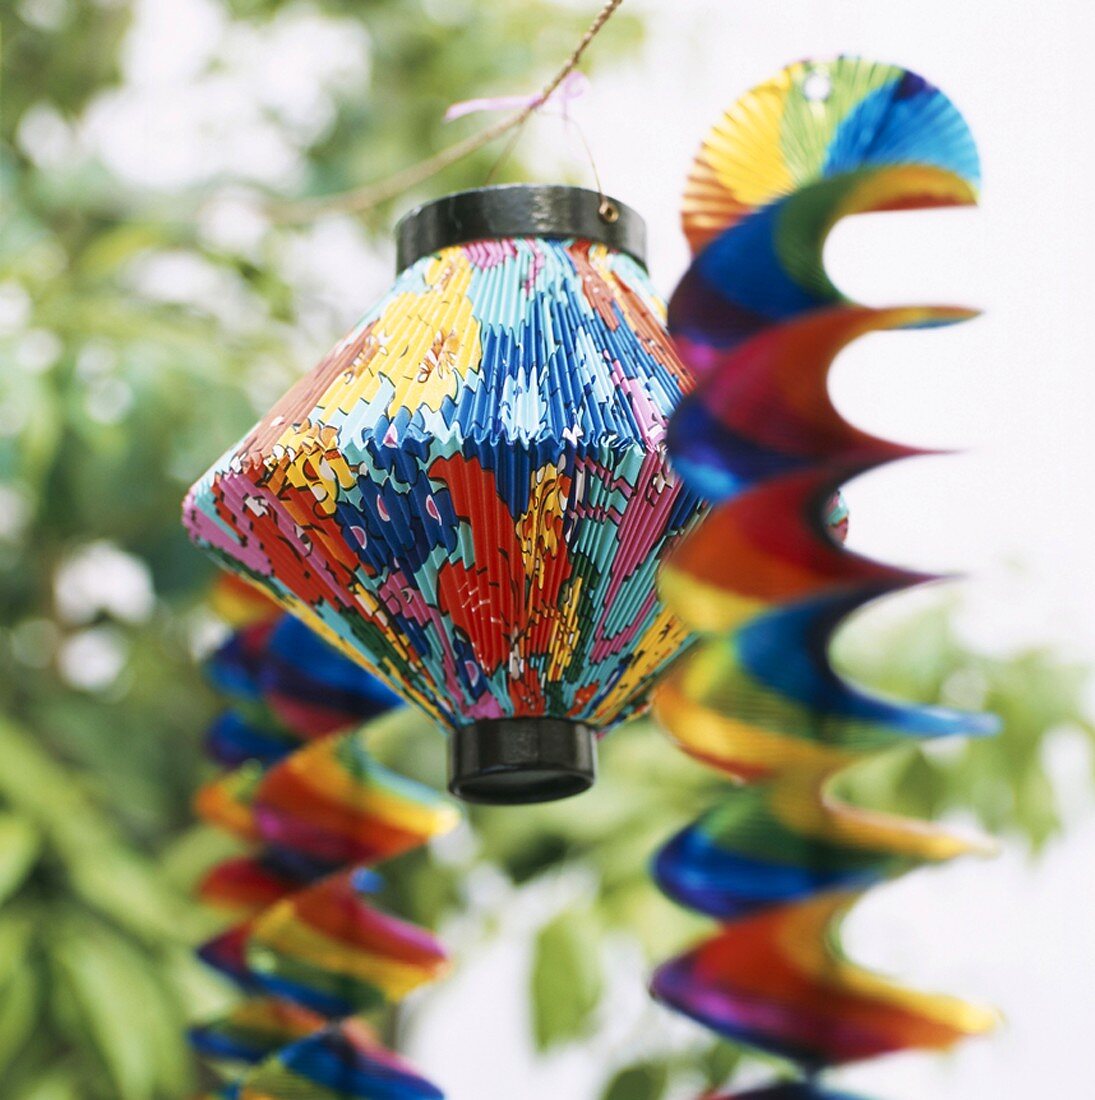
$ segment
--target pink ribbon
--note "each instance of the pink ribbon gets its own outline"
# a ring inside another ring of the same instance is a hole
[[[545,100],[541,100],[541,94],[486,97],[455,102],[445,111],[444,120],[448,122],[466,115],[483,111],[522,110],[532,107],[546,107],[550,104],[558,103],[562,117],[567,119],[569,103],[584,94],[589,86],[588,78],[578,70],[574,70],[566,77],[555,91]]]

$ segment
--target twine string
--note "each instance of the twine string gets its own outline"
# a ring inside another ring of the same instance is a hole
[[[615,222],[619,219],[620,213],[619,209],[606,194],[593,150],[580,125],[573,119],[567,119],[565,125],[576,134],[585,152],[593,177],[599,200],[598,213],[602,220],[610,224]]]
[[[342,193],[299,201],[274,203],[270,208],[271,215],[280,222],[306,221],[324,214],[339,213],[361,213],[400,195],[503,136],[521,127],[557,90],[563,82],[577,67],[586,51],[624,0],[607,0],[568,58],[539,94],[522,109],[443,149],[437,153],[382,180]],[[619,213],[605,196],[597,181],[601,197],[600,213],[605,220],[614,221]]]

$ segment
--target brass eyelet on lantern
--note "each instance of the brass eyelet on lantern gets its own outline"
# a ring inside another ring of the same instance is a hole
[[[598,213],[602,221],[610,225],[616,223],[620,217],[620,209],[612,200],[605,197],[601,202]]]

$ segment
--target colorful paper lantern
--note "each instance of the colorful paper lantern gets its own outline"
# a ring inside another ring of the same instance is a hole
[[[865,888],[922,862],[943,860],[984,846],[943,829],[854,808],[836,801],[829,786],[834,774],[868,754],[917,738],[991,733],[992,718],[875,699],[843,682],[828,661],[828,641],[845,617],[871,600],[930,578],[857,557],[841,548],[842,507],[830,497],[839,484],[874,466],[919,452],[866,435],[840,418],[826,392],[827,371],[839,349],[865,332],[944,325],[970,317],[969,311],[940,307],[869,309],[844,299],[823,270],[821,248],[836,220],[850,213],[976,202],[979,169],[973,138],[951,102],[923,79],[900,68],[843,58],[796,64],[743,98],[712,130],[697,159],[685,197],[684,223],[697,254],[669,304],[670,329],[697,382],[670,422],[669,443],[673,465],[688,485],[713,504],[711,512],[664,564],[660,585],[667,605],[701,638],[658,687],[654,713],[683,749],[746,786],[670,841],[655,860],[656,877],[668,896],[723,923],[719,934],[657,970],[652,991],[664,1002],[726,1037],[798,1062],[809,1081],[747,1096],[825,1098],[813,1076],[827,1067],[909,1048],[940,1048],[993,1027],[995,1014],[948,998],[904,991],[854,967],[838,950],[835,926]]]
[[[666,419],[691,384],[663,328],[662,309],[643,266],[643,225],[634,211],[576,187],[507,186],[450,196],[415,210],[399,226],[399,276],[393,287],[332,352],[194,486],[183,508],[192,537],[445,727],[451,735],[452,791],[469,800],[518,803],[566,796],[587,788],[594,777],[594,735],[643,708],[653,682],[688,642],[687,634],[661,604],[653,581],[659,559],[696,517],[699,502],[670,473],[663,448]]]

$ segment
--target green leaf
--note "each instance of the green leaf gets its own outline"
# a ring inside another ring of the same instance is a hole
[[[0,718],[0,752],[8,767],[0,770],[0,793],[26,818],[34,821],[49,840],[69,874],[71,885],[89,904],[153,943],[186,936],[186,923],[180,916],[193,920],[187,907],[179,906],[180,897],[167,887],[157,868],[126,845],[113,824],[62,767],[48,756],[25,728]]]
[[[36,970],[29,966],[16,971],[6,985],[0,998],[0,1076],[13,1059],[18,1056],[34,1034],[38,1023],[40,1004],[39,978]]]
[[[612,1078],[602,1094],[601,1100],[660,1100],[665,1095],[669,1082],[669,1069],[664,1063],[647,1062],[622,1069]]]
[[[84,1100],[85,1094],[78,1079],[71,1070],[52,1070],[39,1077],[27,1087],[20,1090],[15,1100]]]
[[[183,1021],[169,993],[156,977],[163,963],[142,953],[121,936],[95,921],[82,919],[65,922],[52,946],[51,959],[56,969],[58,992],[66,998],[71,1042],[92,1052],[104,1067],[118,1100],[151,1100],[169,1090],[178,1090],[185,1068],[181,1054]]]
[[[569,910],[556,917],[540,930],[535,943],[532,975],[533,1027],[537,1048],[544,1050],[558,1043],[582,1037],[590,1031],[603,988],[599,943],[599,927],[596,917],[588,910]]]
[[[703,1070],[706,1076],[706,1083],[709,1087],[716,1088],[725,1084],[741,1063],[743,1056],[742,1048],[730,1043],[721,1041],[716,1043],[705,1052],[701,1060]]]
[[[32,942],[42,914],[24,907],[12,905],[0,912],[0,996],[9,981],[18,973],[28,967]]]
[[[0,903],[6,900],[19,889],[34,865],[40,849],[39,833],[32,824],[24,818],[13,814],[1,814],[0,819]]]

